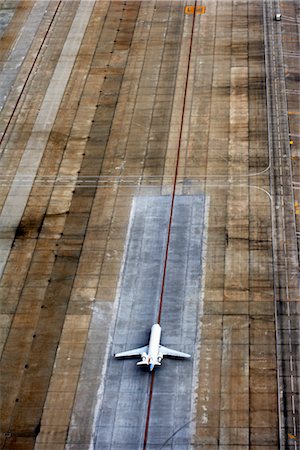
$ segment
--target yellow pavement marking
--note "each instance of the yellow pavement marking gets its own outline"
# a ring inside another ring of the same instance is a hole
[[[196,14],[204,14],[206,10],[206,6],[196,6]],[[193,6],[186,6],[185,9],[185,14],[193,14],[195,10],[195,7]]]
[[[300,214],[300,207],[298,201],[294,201],[295,214],[298,215]]]

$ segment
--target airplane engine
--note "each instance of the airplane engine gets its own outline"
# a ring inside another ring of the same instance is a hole
[[[157,362],[160,363],[161,363],[161,362],[163,358],[163,354],[161,353],[159,353],[157,358]]]
[[[146,361],[147,359],[147,355],[144,351],[144,353],[142,353],[141,358],[142,356],[142,361]]]

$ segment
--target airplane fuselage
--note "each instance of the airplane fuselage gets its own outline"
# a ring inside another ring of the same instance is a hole
[[[159,365],[161,364],[162,356],[159,351],[161,336],[161,328],[159,324],[154,324],[151,329],[150,338],[149,340],[148,353],[146,357],[151,372],[155,366],[155,365]]]

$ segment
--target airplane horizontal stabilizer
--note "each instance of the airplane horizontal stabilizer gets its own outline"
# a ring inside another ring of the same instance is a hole
[[[149,362],[145,361],[139,361],[137,364],[137,366],[148,366],[150,365]],[[153,365],[157,366],[161,366],[161,363],[157,362]]]
[[[190,358],[191,356],[189,354],[171,349],[168,348],[160,345],[159,350],[163,355],[164,356],[168,356],[180,358]]]
[[[147,361],[140,361],[136,363],[138,364],[136,365],[141,366],[148,366],[149,365]]]
[[[142,347],[119,353],[115,354],[114,356],[117,358],[130,357],[134,357],[134,356],[138,357],[142,355],[143,353],[148,351],[148,346],[143,346],[145,347]]]

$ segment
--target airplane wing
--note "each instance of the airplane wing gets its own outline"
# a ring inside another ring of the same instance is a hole
[[[148,351],[148,345],[146,345],[146,346],[138,348],[123,352],[115,354],[114,356],[117,358],[130,357],[135,357],[143,355],[141,354]]]
[[[178,351],[171,349],[168,348],[160,345],[159,349],[163,356],[168,356],[180,358],[189,358],[192,356],[188,354],[183,352]]]

